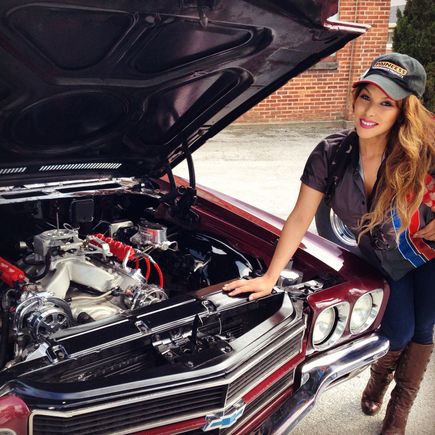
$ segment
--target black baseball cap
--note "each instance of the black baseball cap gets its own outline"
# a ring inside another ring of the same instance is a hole
[[[365,83],[370,83],[379,87],[387,95],[394,100],[400,100],[412,94],[422,98],[425,89],[426,81],[426,72],[420,62],[413,58],[407,55],[398,53],[389,53],[376,58],[372,63],[370,67],[362,76],[359,81],[355,82],[352,87]]]

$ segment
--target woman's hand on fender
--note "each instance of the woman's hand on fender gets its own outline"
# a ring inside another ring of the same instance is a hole
[[[415,233],[414,233],[413,237],[422,238],[427,239],[425,240],[435,241],[435,219],[434,219],[430,222],[424,227]]]
[[[230,283],[224,285],[223,288],[224,291],[229,293],[230,296],[235,296],[244,293],[253,293],[249,296],[249,300],[255,300],[262,297],[269,295],[272,291],[273,286],[275,283],[270,279],[264,275],[260,277],[248,280],[244,279],[237,280]]]

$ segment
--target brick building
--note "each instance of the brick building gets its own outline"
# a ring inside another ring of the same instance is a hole
[[[340,0],[338,19],[345,22],[355,22],[372,25],[367,33],[348,44],[334,55],[320,62],[312,68],[299,76],[291,80],[283,87],[238,119],[242,123],[276,123],[300,121],[330,121],[348,119],[350,115],[349,98],[349,92],[351,85],[369,65],[373,58],[386,52],[391,0]]]

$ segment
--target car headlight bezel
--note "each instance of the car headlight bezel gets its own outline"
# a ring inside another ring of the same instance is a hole
[[[369,292],[365,293],[358,298],[354,304],[352,310],[349,320],[349,329],[350,333],[354,335],[361,333],[365,331],[371,327],[375,321],[380,311],[382,305],[384,292],[383,289],[379,288]],[[355,316],[361,316],[360,311],[359,304],[361,305],[367,297],[371,297],[371,306],[363,316],[364,321],[355,322]]]
[[[313,329],[312,338],[314,346],[318,345],[324,342],[330,335],[335,326],[336,320],[336,311],[334,307],[328,307],[321,312],[317,317]],[[329,320],[326,316],[330,316]]]
[[[313,349],[318,350],[323,350],[333,346],[343,335],[349,317],[350,309],[350,303],[344,301],[327,307],[318,314],[314,323],[311,339]],[[332,315],[333,323],[328,328],[324,328],[326,332],[325,332],[323,337],[316,338],[316,327],[319,327],[318,322],[324,321],[323,319],[331,309],[334,314]]]

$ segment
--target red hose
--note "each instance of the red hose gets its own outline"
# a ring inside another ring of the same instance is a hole
[[[154,261],[154,266],[158,274],[159,278],[159,287],[163,289],[164,281],[163,275],[161,270],[157,263],[155,262]]]
[[[151,270],[150,262],[148,258],[145,257],[144,259],[146,264],[146,270],[145,277],[148,282],[150,276]]]

